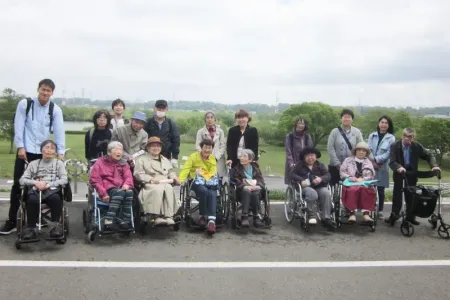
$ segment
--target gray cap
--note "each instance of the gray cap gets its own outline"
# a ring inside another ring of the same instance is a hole
[[[146,117],[145,113],[137,111],[135,111],[131,119],[139,120],[144,122],[145,124],[146,122]]]

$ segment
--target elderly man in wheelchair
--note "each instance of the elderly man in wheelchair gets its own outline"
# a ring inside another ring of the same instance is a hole
[[[27,226],[22,233],[22,225],[18,233],[18,239],[25,242],[30,241],[37,240],[36,226],[38,222],[40,226],[39,214],[43,208],[43,204],[47,205],[51,213],[51,222],[49,222],[49,235],[51,239],[62,239],[65,235],[65,230],[68,231],[68,228],[64,228],[61,224],[63,209],[63,188],[68,182],[67,172],[63,161],[59,160],[55,157],[57,144],[50,140],[46,140],[41,145],[42,159],[34,160],[29,164],[20,180],[20,184],[24,187],[21,211],[25,207]],[[18,220],[17,224],[24,224],[23,219],[23,214],[19,213],[22,220]]]
[[[334,224],[332,220],[332,203],[331,194],[328,186],[331,176],[325,165],[317,160],[322,155],[317,149],[308,147],[302,150],[300,154],[300,160],[292,170],[290,174],[292,182],[296,185],[300,185],[301,198],[302,196],[306,202],[307,212],[307,220],[305,220],[309,225],[313,225],[317,224],[316,216],[318,216],[317,205],[318,201],[321,214],[320,217],[323,225],[330,230],[334,229]]]
[[[199,202],[199,210],[200,216],[197,225],[201,227],[206,227],[208,234],[214,234],[216,230],[216,220],[217,194],[220,187],[219,178],[217,174],[216,158],[212,154],[214,142],[209,139],[203,139],[200,144],[201,151],[191,154],[182,169],[179,176],[179,180],[183,183],[182,190],[189,190],[184,187],[189,186],[189,179],[193,180],[192,181],[190,189],[194,192]]]
[[[244,149],[240,152],[239,162],[230,172],[230,184],[235,187],[234,199],[232,199],[233,211],[234,216],[232,221],[237,221],[236,215],[237,211],[237,202],[240,202],[242,206],[242,213],[240,223],[240,227],[247,228],[250,226],[248,216],[251,208],[251,210],[253,217],[253,226],[256,228],[264,227],[265,225],[260,218],[261,205],[260,204],[262,194],[266,189],[264,179],[257,163],[253,161],[255,155],[253,151],[249,149]],[[268,201],[268,199],[264,199],[264,201]]]

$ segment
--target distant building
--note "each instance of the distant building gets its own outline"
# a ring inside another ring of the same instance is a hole
[[[450,120],[450,113],[446,114],[448,115],[434,114],[428,114],[424,115],[424,118],[433,118],[448,119]]]

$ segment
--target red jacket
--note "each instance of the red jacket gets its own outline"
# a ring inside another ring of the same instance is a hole
[[[107,195],[107,191],[112,188],[122,188],[123,185],[129,185],[130,189],[134,187],[133,181],[133,177],[131,172],[130,167],[127,162],[121,161],[113,161],[110,157],[106,156],[98,159],[93,166],[90,173],[90,183],[97,191],[100,197],[102,198]]]

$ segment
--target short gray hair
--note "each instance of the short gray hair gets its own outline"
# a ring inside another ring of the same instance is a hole
[[[251,149],[243,149],[241,152],[240,156],[245,155],[243,154],[247,155],[250,160],[253,160],[255,158],[255,154],[254,153]]]
[[[109,153],[114,149],[118,147],[122,148],[123,150],[123,146],[122,143],[121,143],[117,141],[113,141],[109,143],[107,147],[107,152]]]
[[[413,137],[415,137],[416,133],[414,129],[412,128],[405,128],[402,133],[405,134],[412,134]]]

